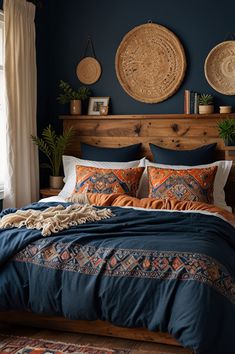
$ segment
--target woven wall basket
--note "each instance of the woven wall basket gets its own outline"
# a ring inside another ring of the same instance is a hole
[[[116,54],[115,65],[117,77],[121,85],[128,95],[139,101],[147,103],[156,103],[165,100],[177,91],[184,77],[186,68],[186,60],[184,50],[178,38],[168,29],[160,25],[150,23],[138,26],[126,34],[119,46]]]
[[[226,41],[219,44],[212,49],[208,55],[206,59],[204,69],[206,78],[209,84],[217,91],[223,94],[228,95],[235,95],[235,41]]]
[[[100,78],[101,72],[101,68],[100,64],[96,58],[90,57],[86,57],[81,60],[77,66],[76,71],[78,79],[84,84],[92,84],[96,82]]]

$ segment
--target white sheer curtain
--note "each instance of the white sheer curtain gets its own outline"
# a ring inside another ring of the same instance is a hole
[[[7,99],[6,104],[6,170],[4,184],[4,207],[20,207],[38,199],[38,185],[39,187],[38,159],[37,150],[31,140],[31,134],[36,136],[36,101],[37,97],[36,86],[36,60],[35,37],[35,26],[34,22],[35,12],[35,6],[25,0],[4,0],[3,8],[4,12],[5,36],[5,70],[6,92]]]
[[[4,16],[2,11],[0,11],[0,141],[1,146],[0,151],[1,151],[0,156],[0,198],[2,201],[3,197],[4,184],[5,158],[6,154],[5,147],[6,146],[5,141],[5,135],[6,137],[5,130],[5,90],[4,69]]]

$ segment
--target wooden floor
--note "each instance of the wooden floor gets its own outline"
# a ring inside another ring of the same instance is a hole
[[[25,336],[33,338],[47,339],[49,340],[67,342],[77,344],[88,344],[99,347],[111,349],[113,348],[124,349],[133,349],[133,354],[137,353],[146,354],[187,354],[191,353],[190,351],[179,347],[158,344],[146,342],[133,341],[133,340],[118,339],[109,337],[97,336],[93,335],[79,334],[66,332],[62,332],[24,327],[19,327],[15,326],[7,327],[0,324],[0,333],[21,336]]]

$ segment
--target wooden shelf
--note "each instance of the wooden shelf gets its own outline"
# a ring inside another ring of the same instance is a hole
[[[226,151],[235,151],[235,146],[225,146],[224,149]]]
[[[87,119],[91,120],[112,119],[130,119],[128,120],[135,119],[158,119],[156,118],[163,119],[188,119],[213,119],[223,119],[229,117],[235,117],[235,113],[225,114],[216,113],[214,114],[141,114],[119,115],[108,115],[104,116],[100,115],[63,115],[59,116],[59,119],[64,120],[74,120],[83,119],[81,120]]]

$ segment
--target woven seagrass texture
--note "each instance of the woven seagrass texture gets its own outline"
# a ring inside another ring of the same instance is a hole
[[[182,45],[174,33],[159,24],[147,23],[136,27],[125,35],[118,48],[115,61],[116,74],[121,85],[128,95],[139,101],[147,103],[156,103],[165,100],[174,94],[178,89],[184,77],[186,68],[186,62],[185,53]]]
[[[226,41],[219,44],[212,49],[208,55],[205,62],[204,69],[206,78],[211,87],[212,87],[217,91],[223,94],[228,95],[235,95],[235,40],[231,41]]]
[[[86,57],[81,60],[77,66],[76,71],[78,79],[84,84],[92,84],[96,82],[100,78],[101,72],[101,67],[99,62],[95,58],[91,57]]]

